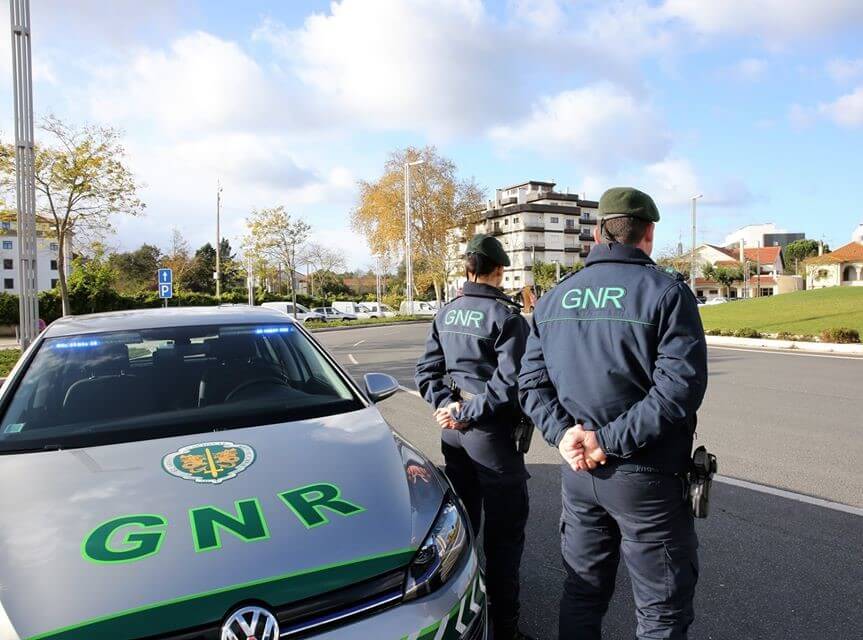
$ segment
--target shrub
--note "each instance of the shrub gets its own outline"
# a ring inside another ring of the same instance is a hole
[[[760,338],[762,333],[752,328],[740,328],[733,332],[734,337],[747,338]]]
[[[860,343],[860,337],[859,332],[855,329],[842,327],[838,328],[831,328],[823,330],[820,335],[821,342],[839,343],[842,344],[856,344]]]
[[[705,334],[709,336],[718,336],[722,335],[722,330],[718,329],[707,329],[706,331],[705,329]]]
[[[777,334],[776,338],[782,340],[794,340],[796,336],[793,334],[787,331],[781,331]]]

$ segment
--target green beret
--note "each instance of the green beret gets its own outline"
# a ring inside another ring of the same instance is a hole
[[[652,198],[647,194],[637,189],[629,187],[615,187],[604,192],[600,199],[597,217],[601,221],[621,217],[632,217],[655,223],[660,220],[660,214]]]
[[[511,262],[500,241],[488,234],[476,234],[468,243],[466,251],[467,254],[475,253],[486,257],[497,265],[510,266]]]

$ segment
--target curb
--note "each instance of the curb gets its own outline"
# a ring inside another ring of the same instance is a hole
[[[762,338],[755,339],[720,336],[706,336],[708,346],[716,346],[737,347],[775,351],[796,351],[814,353],[829,353],[856,356],[863,356],[863,344],[847,344],[808,342]]]
[[[312,333],[320,333],[368,328],[397,326],[415,324],[428,324],[434,319],[430,316],[428,320],[413,320],[397,322],[387,322],[349,325],[333,327],[321,327],[306,329]]]

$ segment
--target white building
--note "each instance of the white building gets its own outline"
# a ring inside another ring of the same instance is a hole
[[[0,291],[17,295],[20,290],[20,279],[18,261],[18,243],[16,214],[8,212],[0,213],[0,270]],[[43,219],[37,219],[37,283],[39,291],[49,290],[58,286],[58,244],[49,222]],[[66,263],[66,275],[71,272],[72,253],[67,248]]]
[[[531,181],[497,190],[494,200],[489,201],[485,209],[480,211],[466,234],[458,228],[450,232],[450,249],[448,257],[449,273],[446,295],[447,299],[454,298],[465,279],[462,270],[462,260],[468,239],[475,233],[490,233],[499,238],[513,263],[505,270],[503,289],[514,293],[533,285],[532,267],[535,262],[557,263],[564,267],[571,267],[585,258],[593,245],[593,230],[596,224],[597,202],[583,199],[577,194],[555,192],[553,182]]]
[[[863,222],[853,232],[851,242],[829,253],[809,258],[805,260],[807,288],[813,289],[837,286],[863,286]]]
[[[727,287],[716,281],[701,277],[696,278],[695,292],[698,297],[708,299],[719,297],[741,298],[771,296],[803,289],[803,278],[793,275],[785,275],[785,267],[781,246],[773,246],[747,247],[738,241],[737,246],[720,247],[715,245],[704,244],[696,248],[696,261],[699,272],[707,264],[717,267],[740,268],[747,277],[741,281],[736,281]]]

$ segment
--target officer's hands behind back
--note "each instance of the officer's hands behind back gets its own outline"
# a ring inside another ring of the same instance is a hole
[[[467,427],[467,423],[462,423],[455,421],[454,416],[461,408],[460,402],[453,402],[446,406],[438,409],[434,412],[434,416],[440,427],[444,429],[452,429],[461,430]]]
[[[598,441],[594,431],[585,431],[582,424],[577,424],[566,431],[558,446],[561,455],[574,471],[591,470],[606,463],[607,458]]]

